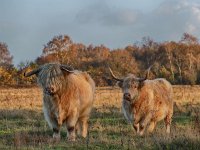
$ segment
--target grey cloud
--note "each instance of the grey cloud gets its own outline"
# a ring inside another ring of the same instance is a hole
[[[141,25],[140,31],[142,31],[144,35],[148,35],[157,38],[155,39],[161,41],[166,40],[179,40],[184,32],[187,32],[196,36],[200,36],[200,29],[199,25],[200,21],[200,13],[199,4],[198,4],[194,2],[192,3],[187,0],[165,0],[163,3],[149,14],[144,15],[143,22],[142,21],[143,27]]]
[[[60,34],[68,34],[74,42],[80,42],[86,44],[92,44],[96,45],[103,44],[111,48],[120,48],[141,40],[142,37],[149,36],[158,41],[179,40],[184,32],[190,33],[200,38],[200,0],[156,0],[160,2],[155,4],[153,0],[151,0],[152,7],[148,10],[150,2],[145,3],[145,0],[129,0],[125,1],[117,0],[88,0],[62,1],[62,3],[51,1],[51,3],[47,0],[41,2],[38,0],[36,4],[35,1],[26,2],[26,0],[10,4],[12,3],[5,0],[6,6],[0,5],[0,16],[0,37],[1,41],[6,42],[14,56],[15,65],[21,60],[29,59],[33,59],[40,55],[44,44],[48,42],[53,36]],[[140,5],[135,4],[140,1]]]
[[[134,9],[127,9],[117,8],[113,7],[105,1],[99,1],[87,6],[78,12],[76,16],[77,21],[83,25],[92,27],[98,25],[102,29],[106,29],[112,28],[113,34],[117,32],[123,33],[121,41],[127,40],[128,42],[132,37],[132,40],[137,39],[144,36],[149,36],[153,37],[156,41],[171,40],[179,40],[184,32],[187,32],[195,35],[196,36],[200,36],[200,9],[199,5],[200,5],[197,1],[192,0],[164,0],[158,7],[152,11],[148,13],[143,13]],[[116,31],[113,26],[118,27]]]
[[[134,10],[128,9],[120,9],[109,6],[105,1],[100,1],[102,2],[95,3],[85,8],[78,12],[78,13],[76,16],[77,21],[80,23],[87,24],[92,24],[90,23],[96,24],[94,23],[106,26],[118,26],[131,25],[135,23],[139,18],[139,17],[141,14],[141,12]]]

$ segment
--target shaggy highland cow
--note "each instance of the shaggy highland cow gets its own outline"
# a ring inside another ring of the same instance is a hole
[[[60,129],[63,124],[65,124],[67,128],[68,138],[71,141],[75,141],[76,133],[75,135],[75,130],[84,137],[88,136],[87,135],[88,122],[89,116],[91,111],[94,98],[95,84],[92,78],[85,72],[78,71],[71,68],[67,66],[55,63],[50,63],[42,66],[30,72],[24,74],[24,76],[28,77],[35,74],[37,78],[39,84],[43,90],[43,110],[45,118],[49,125],[53,130],[53,136],[56,140],[60,140]]]
[[[117,78],[113,73],[111,69],[109,68],[112,76],[115,80],[119,81],[119,85],[122,89],[123,93],[122,104],[122,110],[126,119],[131,123],[132,123],[136,131],[139,135],[143,135],[146,128],[148,125],[148,132],[152,132],[153,131],[155,127],[157,122],[164,119],[167,133],[170,133],[170,126],[173,113],[173,92],[171,84],[166,80],[162,78],[158,78],[153,80],[149,80],[147,79],[149,70],[151,68],[149,68],[145,78],[139,78],[131,74],[124,78]]]

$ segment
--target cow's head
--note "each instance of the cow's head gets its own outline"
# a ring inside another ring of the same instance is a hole
[[[55,63],[48,63],[50,64],[46,64],[35,69],[30,72],[26,73],[25,71],[24,76],[27,77],[31,76],[35,74],[37,76],[37,80],[40,85],[43,89],[44,93],[52,96],[53,95],[57,94],[60,90],[61,91],[65,83],[65,76],[71,74],[69,73],[73,73],[75,71],[70,67],[68,66]]]
[[[132,74],[130,74],[127,76],[123,78],[119,78],[114,75],[110,67],[109,69],[111,74],[113,78],[114,79],[119,82],[118,83],[119,87],[121,87],[123,92],[123,100],[130,101],[128,102],[133,102],[138,96],[140,90],[143,85],[143,83],[148,77],[149,71],[151,67],[150,67],[147,72],[145,77],[143,78],[139,78]]]

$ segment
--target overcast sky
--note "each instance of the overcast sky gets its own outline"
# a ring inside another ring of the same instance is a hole
[[[111,49],[116,48],[121,48],[141,40],[145,36],[149,36],[158,42],[173,40],[179,41],[183,33],[186,32],[192,34],[198,38],[200,38],[200,0],[0,0],[0,41],[7,43],[8,46],[11,53],[14,57],[14,64],[16,65],[21,61],[32,60],[41,55],[43,46],[56,35],[65,34],[69,35],[74,42],[78,43],[98,45],[103,44]]]

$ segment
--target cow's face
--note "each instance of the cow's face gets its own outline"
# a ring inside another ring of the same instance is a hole
[[[63,72],[58,65],[59,64],[51,64],[51,65],[43,67],[41,71],[38,74],[38,82],[43,89],[43,92],[46,94],[51,95],[51,96],[56,94],[61,90],[64,85],[62,84],[66,83],[63,81],[65,80]]]
[[[121,86],[123,93],[123,99],[128,101],[132,101],[136,99],[138,95],[141,84],[141,81],[138,80],[138,78],[136,78],[132,75],[129,76],[125,78],[124,79],[121,84]]]
[[[56,64],[46,64],[28,73],[23,74],[27,77],[32,75],[35,74],[37,75],[38,82],[43,89],[43,91],[44,93],[49,95],[52,96],[56,94],[59,94],[60,91],[61,93],[64,85],[65,87],[66,82],[65,81],[65,76],[69,74],[74,72],[71,70],[67,70],[70,69],[66,66],[58,64],[54,63]]]
[[[127,77],[123,78],[119,78],[115,76],[110,68],[109,69],[111,74],[113,78],[114,79],[118,81],[119,82],[118,85],[122,88],[123,94],[123,98],[124,100],[132,102],[134,100],[138,97],[138,93],[139,93],[141,86],[142,88],[143,83],[148,77],[149,72],[150,68],[148,70],[146,74],[145,78],[138,78],[133,75],[134,74],[129,74]]]

